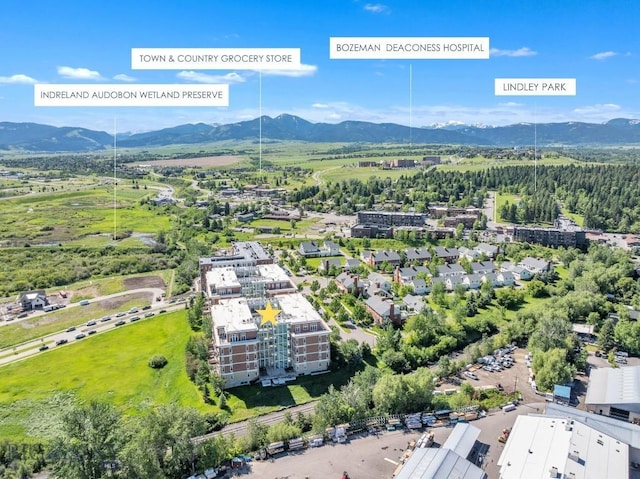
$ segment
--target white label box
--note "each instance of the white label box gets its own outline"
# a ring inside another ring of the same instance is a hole
[[[135,70],[240,70],[295,70],[300,68],[300,48],[131,48],[131,68]]]
[[[495,96],[575,96],[577,91],[576,78],[495,78]]]
[[[470,59],[488,59],[490,54],[489,37],[330,37],[330,59],[337,59]]]
[[[178,84],[139,84],[133,85],[111,84],[34,84],[34,105],[46,107],[224,107],[229,105],[228,84],[197,84],[192,85]]]

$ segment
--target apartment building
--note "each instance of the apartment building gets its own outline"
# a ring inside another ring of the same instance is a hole
[[[257,243],[249,247],[245,244],[234,244],[234,254],[201,259],[202,289],[209,301],[213,325],[213,334],[210,363],[215,372],[221,375],[227,388],[253,383],[259,380],[283,379],[327,370],[330,362],[329,329],[320,315],[297,289],[283,269],[274,264],[264,262],[264,256],[253,257],[253,253],[262,250]]]

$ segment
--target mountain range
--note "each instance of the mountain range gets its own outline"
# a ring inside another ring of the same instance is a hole
[[[466,125],[455,122],[429,127],[409,127],[391,123],[374,123],[362,121],[345,121],[337,124],[313,123],[293,115],[283,114],[274,118],[263,116],[261,126],[259,118],[225,125],[189,124],[148,132],[118,135],[117,142],[118,147],[153,147],[177,144],[200,144],[226,140],[257,140],[262,129],[262,139],[316,142],[349,142],[476,145],[483,146],[528,146],[536,143],[540,146],[582,146],[640,144],[640,120],[618,118],[602,123],[569,122],[561,123],[522,123],[505,126]],[[109,133],[78,127],[57,127],[33,123],[0,122],[0,151],[83,152],[112,148],[113,136]]]

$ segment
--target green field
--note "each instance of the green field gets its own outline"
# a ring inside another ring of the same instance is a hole
[[[499,213],[503,205],[507,202],[510,204],[518,204],[520,201],[520,196],[512,194],[499,193],[497,191],[495,194],[495,205],[494,212],[496,216],[496,222],[504,222],[505,220],[501,217]]]
[[[493,167],[516,166],[534,166],[533,160],[509,160],[492,158],[478,157],[454,160],[450,163],[438,165],[436,169],[444,171],[479,171]],[[567,157],[554,157],[552,158],[544,158],[537,161],[538,166],[560,166],[574,164],[580,165],[585,164]]]
[[[372,177],[384,178],[388,178],[395,180],[403,176],[412,176],[421,170],[417,168],[411,169],[384,169],[370,167],[360,168],[356,167],[350,168],[331,168],[317,174],[323,181],[328,183],[333,182],[337,182],[349,179],[355,179],[365,181]]]
[[[0,216],[0,239],[14,243],[52,244],[73,240],[86,239],[87,235],[94,235],[102,233],[113,233],[114,227],[113,190],[108,184],[85,189],[9,198],[1,201],[2,214]],[[118,187],[117,196],[116,225],[118,231],[133,231],[141,233],[152,233],[170,228],[170,218],[162,212],[146,206],[139,206],[140,198],[156,194],[152,191],[132,188],[124,185]],[[96,242],[96,247],[104,243],[106,237],[99,236],[88,239]]]
[[[33,358],[0,368],[0,438],[31,436],[30,425],[41,423],[43,418],[33,417],[32,410],[37,411],[41,408],[32,408],[34,402],[40,404],[50,401],[52,397],[61,392],[71,392],[81,399],[97,399],[111,402],[127,413],[139,413],[157,405],[172,403],[204,409],[205,405],[195,387],[188,379],[184,366],[185,345],[190,334],[184,311],[159,316],[153,319],[127,326],[49,351]],[[163,354],[169,361],[167,366],[161,370],[153,370],[147,366],[148,359],[155,354]]]
[[[63,309],[10,324],[2,326],[0,337],[0,348],[7,348],[67,329],[68,327],[80,325],[88,320],[97,318],[120,311],[126,311],[132,307],[136,307],[153,302],[153,295],[146,293],[135,293],[108,300],[90,303],[89,305]]]

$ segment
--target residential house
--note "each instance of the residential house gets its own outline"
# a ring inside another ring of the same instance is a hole
[[[449,248],[437,246],[435,249],[435,258],[444,260],[447,263],[453,263],[457,261],[460,255],[459,250],[455,248]]]
[[[428,268],[424,266],[412,266],[410,267],[401,268],[397,267],[394,271],[394,282],[398,282],[402,284],[412,280],[417,277],[419,273],[423,273],[430,276],[431,274]]]
[[[475,290],[480,288],[482,284],[482,278],[480,274],[472,274],[464,276],[463,280],[463,284],[469,289]]]
[[[320,248],[315,242],[311,241],[305,241],[300,243],[298,251],[302,256],[309,257],[315,257],[336,256],[341,255],[339,245],[332,241],[325,241]]]
[[[487,256],[487,257],[491,259],[495,259],[499,253],[499,249],[498,246],[493,245],[486,243],[480,243],[473,249],[476,251]]]
[[[350,258],[345,260],[344,270],[349,271],[351,271],[359,267],[361,264],[360,260],[356,258]]]
[[[515,284],[515,276],[512,272],[506,271],[504,272],[500,272],[498,273],[498,277],[502,284],[502,285],[506,287],[511,286]]]
[[[389,264],[393,266],[399,266],[401,263],[401,257],[397,252],[393,251],[388,251],[385,250],[381,251],[366,251],[362,253],[362,259],[370,266],[376,268],[380,268],[384,263]]]
[[[390,281],[384,276],[378,273],[371,272],[366,280],[369,285],[368,291],[373,291],[373,295],[374,294],[379,291],[383,291],[385,293],[389,293],[392,289],[392,285]]]
[[[458,248],[460,256],[460,258],[465,258],[471,261],[473,261],[481,257],[482,254],[478,251],[474,249],[470,249],[465,247],[461,247],[459,248]]]
[[[499,273],[495,273],[492,272],[482,275],[482,282],[488,282],[494,287],[499,287],[503,285],[500,277]]]
[[[431,260],[432,256],[430,252],[427,248],[410,248],[405,250],[405,255],[407,263],[422,263],[427,262]]]
[[[44,290],[35,290],[22,293],[21,294],[18,301],[19,301],[21,305],[23,310],[28,311],[26,310],[42,309],[49,304],[46,294]]]
[[[456,290],[455,289],[457,285],[462,285],[467,290],[467,286],[464,282],[464,276],[449,276],[445,278],[444,277],[446,289],[450,291]]]
[[[384,299],[379,296],[371,296],[366,301],[365,305],[367,310],[374,320],[375,324],[379,326],[382,326],[390,322],[396,325],[400,325],[402,321],[400,311],[392,301]]]
[[[324,241],[322,250],[324,256],[336,256],[341,255],[340,248],[338,244],[332,241],[326,240],[328,241]]]
[[[463,276],[467,273],[462,266],[458,264],[447,264],[443,265],[437,265],[438,276],[440,277]]]
[[[342,264],[340,258],[328,258],[321,260],[318,266],[318,272],[322,273],[329,272],[331,269],[333,267],[339,271],[342,269]]]
[[[475,262],[470,265],[473,273],[482,274],[490,273],[496,271],[496,267],[494,263],[490,261],[485,262]]]
[[[298,250],[299,254],[305,257],[316,257],[320,256],[320,249],[316,243],[312,241],[304,241],[299,244]]]
[[[427,284],[425,280],[421,278],[415,278],[405,283],[409,287],[413,288],[414,294],[419,295],[425,295],[430,292],[430,288]]]
[[[514,276],[515,280],[523,281],[532,279],[533,275],[529,270],[521,266],[517,266],[510,262],[503,262],[500,268],[501,272],[510,272]]]
[[[525,268],[534,274],[538,274],[552,270],[552,266],[551,262],[543,259],[539,259],[531,257],[526,257],[517,265]]]
[[[419,296],[413,295],[406,295],[403,299],[403,303],[408,311],[416,313],[419,313],[427,306],[423,299]]]
[[[363,293],[365,285],[359,278],[359,276],[348,272],[344,272],[335,277],[335,282],[338,288],[345,293],[349,293],[355,296],[359,296]]]

